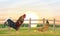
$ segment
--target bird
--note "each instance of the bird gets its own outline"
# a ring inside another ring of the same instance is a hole
[[[42,28],[38,28],[38,32],[39,31],[43,32],[48,30],[49,26],[49,21],[47,19],[46,22]]]
[[[14,20],[8,19],[7,20],[5,23],[7,22],[7,25],[12,28],[16,30],[17,31],[24,21],[25,17],[26,19],[26,14],[23,14],[23,15],[19,17],[17,21],[16,22],[12,21]]]

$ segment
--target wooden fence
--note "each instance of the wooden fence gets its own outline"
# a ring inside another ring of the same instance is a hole
[[[30,19],[26,19],[23,21],[29,21],[28,24],[29,28],[28,26],[28,29],[31,30],[31,26],[32,22],[30,21],[42,21],[42,25],[44,26],[46,19],[45,18],[41,19],[34,19],[28,18]],[[56,22],[60,22],[60,20],[56,20],[55,18],[51,20],[49,18],[48,21],[52,21],[53,23],[52,22],[53,26],[53,30],[55,31],[56,26],[55,28]],[[35,23],[33,24],[37,24],[39,23]],[[41,24],[40,22],[39,24]],[[16,21],[16,20],[15,19],[15,21]],[[50,23],[49,22],[49,24],[50,24]]]
[[[46,19],[45,18],[41,19],[34,19],[28,18],[30,19],[26,19],[25,21],[29,21],[28,25],[29,23],[29,31],[31,28],[31,23],[32,25],[31,21],[42,21],[43,23],[42,22],[43,26],[44,26]],[[56,27],[55,26],[56,23],[54,22],[60,22],[60,20],[56,20],[55,18],[52,20],[47,19],[48,21],[52,21],[53,23],[52,22],[53,26],[53,27],[54,32]],[[36,24],[38,24],[37,22]],[[50,23],[49,22],[49,24],[50,24]]]

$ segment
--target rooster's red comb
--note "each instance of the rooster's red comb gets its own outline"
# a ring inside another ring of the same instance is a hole
[[[22,15],[25,16],[26,16],[26,14]]]

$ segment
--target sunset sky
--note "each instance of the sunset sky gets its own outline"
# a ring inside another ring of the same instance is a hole
[[[31,17],[33,19],[48,18],[55,18],[60,19],[60,0],[0,0],[0,19],[4,19],[8,17],[13,17],[11,18],[16,19],[23,14],[26,13],[27,15],[26,19],[30,18]]]

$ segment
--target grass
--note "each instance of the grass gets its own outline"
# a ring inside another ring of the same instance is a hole
[[[36,31],[36,28],[32,28],[29,32],[28,28],[20,28],[20,30],[16,31],[14,29],[8,30],[10,29],[6,29],[0,30],[0,36],[60,36],[60,30],[54,30],[56,31],[51,30],[45,31],[47,32],[42,32]]]

